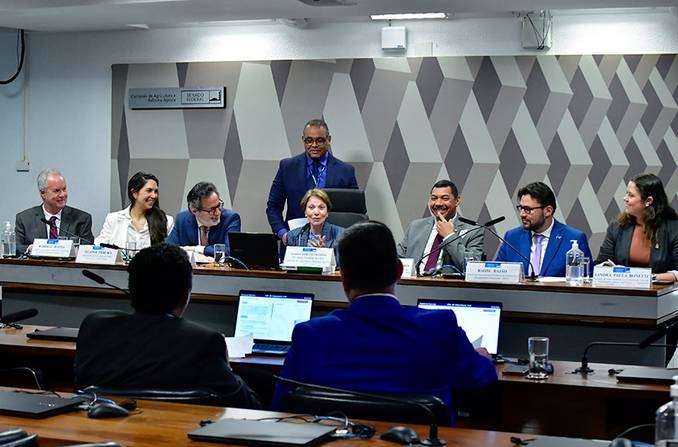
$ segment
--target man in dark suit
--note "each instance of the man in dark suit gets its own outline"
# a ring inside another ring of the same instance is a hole
[[[428,204],[429,211],[432,216],[415,220],[408,225],[402,241],[398,245],[398,256],[406,258],[413,258],[415,262],[421,259],[418,271],[429,274],[439,271],[444,265],[451,265],[460,273],[464,272],[466,259],[481,260],[483,253],[483,245],[484,235],[482,229],[459,221],[457,208],[461,202],[457,186],[449,180],[439,180],[432,187]],[[423,254],[433,253],[422,259]],[[443,243],[444,247],[436,252]]]
[[[333,311],[328,315],[297,324],[293,331],[291,348],[285,360],[281,375],[298,381],[364,392],[393,393],[420,393],[436,395],[449,406],[452,414],[452,392],[456,389],[483,386],[496,380],[496,370],[485,349],[474,350],[465,333],[458,325],[454,312],[425,310],[410,306],[402,306],[395,295],[395,285],[404,268],[398,257],[392,233],[384,224],[373,221],[363,221],[348,228],[338,243],[342,284],[350,304],[348,308]],[[284,400],[291,387],[287,384],[278,381],[273,401],[273,409],[284,409]]]
[[[215,185],[208,182],[199,182],[187,194],[188,209],[177,214],[174,226],[166,241],[171,244],[178,245],[189,251],[193,251],[214,257],[214,244],[225,244],[225,255],[230,255],[228,232],[241,232],[241,220],[239,214],[225,208]]]
[[[327,124],[323,120],[314,119],[307,122],[303,131],[302,139],[305,149],[305,153],[285,159],[280,162],[278,171],[272,183],[269,194],[266,211],[268,221],[273,231],[284,241],[289,230],[286,223],[289,220],[304,217],[304,212],[301,207],[300,202],[307,190],[315,188],[358,188],[354,167],[334,157],[329,151],[331,139]],[[283,209],[287,202],[287,213],[283,220]]]
[[[516,251],[503,242],[495,259],[499,261],[523,262],[525,275],[530,275],[533,267],[536,275],[541,276],[564,277],[566,272],[566,253],[571,247],[571,240],[576,240],[585,257],[592,258],[586,235],[581,231],[557,221],[553,216],[556,209],[555,195],[549,186],[542,182],[533,182],[520,189],[517,195],[519,203],[517,207],[523,227],[511,229],[505,234],[504,239],[524,256],[519,255]]]
[[[182,316],[189,302],[192,285],[192,267],[185,252],[177,246],[162,243],[141,250],[128,265],[131,304],[136,313],[130,314],[119,311],[101,311],[88,315],[80,326],[74,367],[76,388],[80,389],[93,385],[109,388],[209,389],[223,397],[223,405],[257,409],[260,405],[255,395],[239,376],[233,373],[228,362],[226,343],[222,334],[186,320]]]
[[[17,251],[18,255],[26,253],[32,244],[34,239],[56,238],[60,235],[71,237],[75,236],[80,237],[83,244],[92,244],[94,239],[92,232],[92,219],[90,214],[75,208],[67,206],[68,195],[65,178],[57,169],[45,169],[38,175],[37,182],[39,192],[42,200],[42,204],[25,210],[17,214],[15,224]],[[46,224],[40,220],[45,219],[52,224]]]

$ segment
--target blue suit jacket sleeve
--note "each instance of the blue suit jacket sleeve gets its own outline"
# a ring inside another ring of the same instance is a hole
[[[275,177],[272,182],[267,203],[266,214],[270,225],[273,232],[277,234],[282,230],[287,228],[283,216],[283,208],[288,197],[284,179],[283,178],[288,166],[290,165],[290,159],[285,159],[280,162],[278,170]]]

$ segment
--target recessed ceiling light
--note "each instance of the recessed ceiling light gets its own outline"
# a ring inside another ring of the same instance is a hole
[[[446,19],[449,15],[446,13],[439,12],[437,13],[412,13],[390,14],[380,14],[370,15],[371,20],[405,20],[428,19]]]

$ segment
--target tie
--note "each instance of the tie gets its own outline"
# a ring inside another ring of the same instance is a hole
[[[316,188],[320,188],[320,162],[314,160],[312,169],[313,175],[313,179],[314,187]]]
[[[533,255],[531,261],[532,265],[535,270],[535,275],[538,275],[541,269],[542,253],[542,243],[544,236],[543,234],[535,233],[534,235],[535,243],[535,247]]]
[[[443,239],[441,235],[437,234],[434,240],[430,251],[431,255],[430,254],[425,265],[425,270],[429,270],[434,268],[437,266],[437,262],[439,257],[439,253],[438,249]]]
[[[56,225],[57,216],[53,216],[48,220],[50,221],[49,238],[50,239],[58,239],[58,229]]]
[[[201,231],[200,240],[200,245],[203,246],[207,246],[208,244],[208,227],[204,225],[200,227]]]

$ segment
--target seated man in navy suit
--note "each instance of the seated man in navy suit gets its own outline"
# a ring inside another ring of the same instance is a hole
[[[531,275],[533,268],[537,276],[543,276],[564,277],[566,269],[566,253],[571,247],[571,240],[576,240],[585,257],[592,258],[586,235],[583,232],[559,222],[553,217],[556,207],[555,195],[549,186],[541,182],[533,182],[519,190],[517,196],[519,203],[517,207],[523,227],[511,229],[505,234],[504,239],[519,251],[523,256],[504,243],[500,247],[496,260],[501,261],[523,262],[525,275]]]
[[[465,333],[459,326],[454,312],[425,310],[401,305],[395,294],[395,285],[403,270],[403,266],[397,255],[395,242],[391,232],[382,222],[364,221],[349,227],[338,243],[342,285],[350,304],[348,308],[336,310],[327,315],[297,324],[293,330],[292,343],[280,376],[303,382],[365,392],[388,393],[419,393],[435,395],[447,404],[453,416],[452,393],[455,389],[486,386],[496,380],[496,370],[485,349],[474,350]],[[278,381],[272,404],[274,410],[285,408],[284,400],[292,386]]]
[[[193,251],[210,256],[214,256],[214,244],[225,244],[225,254],[230,256],[230,250],[228,236],[228,232],[240,232],[241,226],[241,220],[238,214],[225,208],[215,185],[208,182],[199,182],[187,194],[188,209],[177,214],[174,227],[166,240],[169,244],[179,245],[187,251]]]
[[[306,152],[290,158],[283,159],[280,163],[278,171],[272,183],[269,194],[266,211],[268,221],[274,233],[286,244],[286,234],[289,230],[286,224],[288,220],[305,217],[300,202],[307,190],[317,188],[358,188],[354,167],[336,158],[329,152],[331,137],[327,124],[323,120],[314,119],[307,122],[303,131],[302,140]],[[287,214],[283,220],[283,209],[287,202]]]

